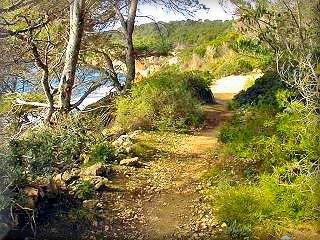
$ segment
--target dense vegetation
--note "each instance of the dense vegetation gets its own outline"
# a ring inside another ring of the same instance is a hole
[[[135,85],[131,90],[131,95],[120,98],[117,103],[117,113],[116,122],[123,128],[128,130],[137,129],[154,129],[170,131],[186,131],[192,127],[199,127],[203,120],[202,117],[201,102],[213,103],[212,95],[209,86],[211,79],[205,73],[195,72],[177,73],[177,70],[166,70],[168,71],[156,74]]]
[[[187,20],[185,21],[173,21],[168,23],[162,22],[143,24],[137,27],[134,39],[136,49],[139,51],[149,53],[147,52],[162,54],[167,54],[177,46],[186,47],[195,47],[212,41],[226,32],[231,28],[233,21],[220,21],[222,20],[212,21],[207,20],[201,21]]]
[[[300,224],[310,225],[315,228],[319,214],[318,205],[318,161],[320,156],[319,147],[319,135],[317,131],[319,124],[316,115],[308,112],[294,89],[289,88],[279,81],[279,77],[275,74],[267,74],[246,91],[239,94],[231,105],[236,113],[223,127],[220,131],[220,140],[224,145],[218,166],[213,169],[209,176],[213,187],[210,191],[214,204],[217,208],[217,213],[221,220],[227,223],[230,236],[235,239],[241,239],[248,237],[259,236],[265,238],[266,236],[281,233],[284,227],[294,228]]]
[[[278,239],[287,234],[294,237],[297,232],[319,235],[319,161],[320,157],[319,110],[319,4],[309,0],[302,6],[300,1],[233,1],[240,17],[237,21],[179,21],[167,23],[152,23],[135,26],[137,1],[120,1],[120,6],[109,1],[101,1],[87,10],[83,0],[76,0],[71,3],[79,12],[70,15],[69,21],[78,23],[70,27],[68,45],[74,45],[74,49],[66,47],[60,36],[67,35],[65,24],[68,15],[66,2],[56,6],[52,3],[26,4],[22,0],[10,7],[11,1],[0,2],[0,24],[5,27],[0,29],[1,49],[6,58],[15,60],[0,62],[0,124],[1,128],[0,157],[0,233],[12,226],[22,229],[29,229],[34,235],[41,214],[55,205],[60,209],[38,225],[44,229],[52,219],[60,222],[61,216],[75,228],[88,231],[81,238],[89,239],[90,234],[108,232],[110,228],[103,217],[113,211],[125,219],[112,219],[112,224],[127,225],[125,216],[134,222],[137,217],[130,211],[120,212],[121,206],[112,205],[121,198],[125,199],[123,206],[138,198],[138,206],[147,193],[148,203],[154,196],[144,190],[156,191],[149,177],[154,173],[157,186],[164,178],[161,174],[171,172],[170,184],[189,186],[198,194],[206,193],[208,198],[200,198],[199,205],[210,199],[210,215],[198,210],[202,216],[217,218],[215,237],[231,239]],[[239,93],[228,103],[229,111],[221,103],[215,110],[211,105],[216,103],[209,86],[218,78],[234,74],[245,74],[260,71],[265,75],[254,81],[251,86]],[[146,77],[136,78],[136,60],[147,60],[146,56],[158,60],[159,69]],[[78,108],[92,92],[105,85],[113,87],[114,92],[82,110]],[[38,89],[31,93],[15,93],[18,78],[29,78]],[[231,112],[232,116],[219,129],[218,146],[212,146],[205,154],[198,150],[206,143],[216,144],[215,134],[216,128]],[[186,175],[175,176],[175,166],[188,166],[187,170],[195,174],[186,182],[180,180]],[[190,142],[189,136],[196,136],[207,124],[212,125],[199,144]],[[181,10],[204,8],[198,1],[183,1]],[[205,165],[209,169],[205,176],[208,184],[201,185],[192,178],[201,175]],[[153,159],[172,163],[151,169]],[[174,1],[163,0],[155,3],[175,9]],[[79,97],[71,94],[76,87],[84,88]],[[165,202],[170,198],[170,191],[164,187]],[[109,26],[119,26],[122,33],[117,30],[107,31]],[[121,80],[120,68],[126,74],[126,81]],[[187,150],[176,146],[176,142],[187,145]],[[169,61],[176,57],[175,66],[169,66]],[[128,192],[122,193],[121,185],[126,185]],[[62,73],[59,87],[54,84]],[[161,151],[156,147],[168,143]],[[140,171],[145,175],[133,178]],[[146,186],[136,188],[142,181]],[[202,166],[191,166],[190,161]],[[139,143],[138,134],[144,134]],[[201,231],[209,231],[206,225]],[[106,206],[97,203],[108,202]],[[117,194],[116,199],[108,198]]]

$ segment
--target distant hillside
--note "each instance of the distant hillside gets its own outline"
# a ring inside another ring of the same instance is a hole
[[[184,20],[186,21],[174,21],[167,23],[163,22],[142,24],[136,27],[134,39],[136,49],[141,52],[153,52],[163,54],[167,53],[178,45],[193,47],[207,43],[226,33],[232,26],[233,21],[223,21],[219,20],[211,21],[208,20],[202,21]]]

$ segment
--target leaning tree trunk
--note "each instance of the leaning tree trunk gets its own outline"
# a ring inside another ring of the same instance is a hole
[[[63,114],[68,114],[72,108],[71,103],[72,91],[74,84],[78,59],[84,27],[85,7],[85,0],[70,0],[70,29],[68,45],[67,46],[65,63],[60,82],[59,90],[60,90],[60,109]]]

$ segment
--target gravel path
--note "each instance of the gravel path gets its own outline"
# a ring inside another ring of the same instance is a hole
[[[217,128],[230,114],[223,105],[208,106],[205,110],[207,121],[207,128],[194,135],[169,133],[143,133],[136,140],[136,146],[143,147],[146,154],[147,166],[143,168],[125,167],[117,169],[116,177],[113,181],[113,191],[109,191],[104,194],[102,202],[103,217],[100,224],[103,228],[101,233],[108,239],[184,239],[209,239],[222,231],[221,225],[212,214],[209,201],[203,194],[203,190],[206,186],[202,178],[213,163],[215,158],[214,149],[217,144]]]
[[[103,216],[99,223],[101,236],[107,239],[144,239],[149,240],[172,239],[214,239],[222,230],[223,226],[213,215],[209,201],[205,196],[203,190],[207,187],[203,177],[215,161],[215,155],[214,150],[217,145],[217,129],[231,114],[223,104],[225,100],[229,100],[237,93],[243,89],[249,78],[248,76],[231,76],[217,81],[211,88],[216,98],[220,104],[206,107],[205,112],[207,125],[203,130],[195,134],[157,133],[153,132],[141,134],[136,140],[136,147],[143,149],[143,159],[147,164],[144,168],[127,167],[119,167],[112,183],[111,190],[104,193],[101,200],[102,208],[100,216]]]

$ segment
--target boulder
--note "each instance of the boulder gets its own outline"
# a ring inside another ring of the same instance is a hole
[[[80,175],[80,169],[75,169],[77,168],[73,169],[72,169],[69,171],[64,172],[61,177],[65,184],[67,185],[80,178],[79,173]]]
[[[54,176],[52,178],[50,182],[49,189],[49,193],[52,193],[53,195],[53,196],[57,194],[62,190],[66,190],[67,186],[68,185],[69,185],[80,178],[79,173],[80,175],[80,169],[75,169],[77,168],[73,169],[72,169],[63,173],[57,174]]]
[[[65,189],[66,187],[65,181],[62,178],[62,173],[55,175],[51,180],[50,186],[51,186],[50,188],[53,193],[57,193],[60,191],[58,190]]]
[[[140,165],[139,158],[137,157],[133,157],[135,158],[130,158],[124,159],[120,161],[120,165],[129,166],[136,166]]]

